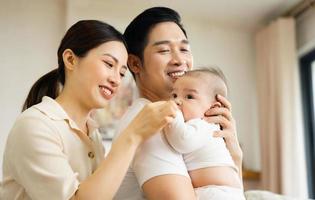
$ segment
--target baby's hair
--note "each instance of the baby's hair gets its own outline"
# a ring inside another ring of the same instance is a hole
[[[219,68],[215,67],[203,67],[201,68],[200,68],[186,72],[185,76],[195,77],[200,78],[205,75],[214,76],[215,76],[222,80],[226,86],[227,90],[228,88],[227,80],[223,72]],[[222,89],[220,88],[215,88],[216,91],[219,91],[216,93],[223,95],[221,94]],[[206,81],[206,79],[203,80]]]
[[[205,73],[205,74],[209,74],[214,75],[218,77],[223,80],[223,81],[226,85],[227,87],[228,83],[227,85],[227,80],[224,74],[221,69],[220,69],[216,67],[202,67],[200,68],[186,72],[186,74],[185,75],[197,77],[195,76],[199,76]]]

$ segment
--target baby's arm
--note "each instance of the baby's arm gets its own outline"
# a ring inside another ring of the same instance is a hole
[[[189,153],[200,148],[208,143],[209,139],[212,135],[213,132],[219,130],[219,127],[216,125],[207,123],[206,121],[199,119],[194,119],[189,121],[185,123],[182,113],[178,111],[175,119],[169,125],[164,128],[164,132],[167,139],[171,146],[177,151],[182,154]]]

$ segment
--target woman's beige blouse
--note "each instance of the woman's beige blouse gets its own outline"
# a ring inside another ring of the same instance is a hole
[[[44,97],[40,103],[28,109],[22,113],[15,123],[8,137],[4,155],[3,170],[3,197],[7,200],[24,200],[28,199],[37,200],[68,200],[75,192],[79,186],[80,182],[93,173],[102,159],[104,159],[104,151],[100,135],[95,122],[91,120],[88,121],[89,136],[80,131],[78,127],[73,120],[71,120],[61,106],[54,100],[48,97]]]

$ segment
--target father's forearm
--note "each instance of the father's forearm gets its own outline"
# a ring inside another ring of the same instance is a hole
[[[243,154],[242,149],[241,149],[239,144],[238,141],[233,141],[228,140],[224,141],[226,142],[227,149],[228,149],[235,164],[238,169],[239,175],[242,180],[242,170]]]

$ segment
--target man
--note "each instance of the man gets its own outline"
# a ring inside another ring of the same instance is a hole
[[[176,79],[192,68],[193,64],[193,59],[186,33],[181,23],[180,15],[175,11],[171,9],[162,7],[155,7],[146,10],[137,16],[127,27],[124,34],[128,47],[128,66],[135,79],[139,92],[141,98],[137,99],[128,110],[122,119],[119,127],[123,129],[141,109],[146,103],[169,99],[173,84]],[[132,200],[148,198],[149,199],[171,199],[190,200],[196,198],[194,192],[193,187],[183,160],[182,155],[173,150],[166,141],[163,134],[157,134],[145,142],[139,149],[115,198],[119,200],[126,199]],[[237,141],[235,123],[230,111],[231,107],[229,102],[225,98],[218,96],[217,100],[223,107],[210,109],[205,114],[208,122],[220,124],[222,128],[215,136],[224,137],[228,148],[237,167],[241,170],[242,152]]]

